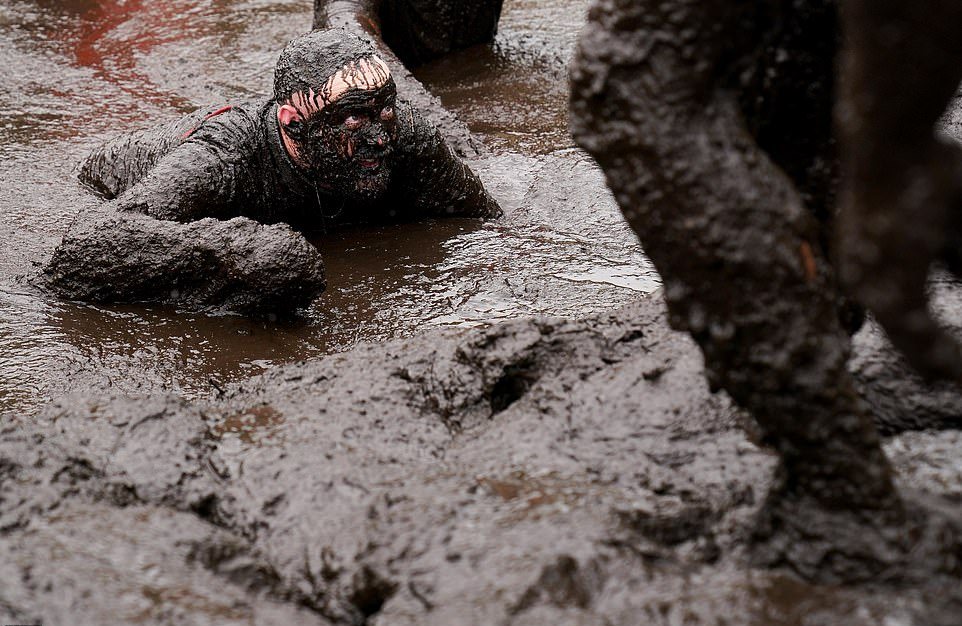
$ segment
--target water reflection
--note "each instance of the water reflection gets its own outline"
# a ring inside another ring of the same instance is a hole
[[[450,108],[456,110],[474,132],[483,135],[487,144],[498,150],[518,151],[525,154],[544,154],[573,145],[567,130],[567,63],[571,56],[589,4],[586,0],[514,0],[505,3],[495,45],[479,46],[455,53],[417,69],[414,73]]]

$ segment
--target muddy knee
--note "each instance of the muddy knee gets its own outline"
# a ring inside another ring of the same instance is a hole
[[[386,42],[406,64],[416,65],[472,45],[491,42],[494,38],[502,7],[502,0],[476,0],[452,2],[448,0],[387,0],[381,4],[380,14],[384,27],[383,34]]]

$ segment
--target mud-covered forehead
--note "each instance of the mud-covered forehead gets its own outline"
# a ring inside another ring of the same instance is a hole
[[[371,81],[383,84],[389,76],[387,66],[376,55],[376,49],[371,42],[341,29],[314,30],[289,42],[282,52],[275,67],[274,88],[275,102],[287,102],[295,93],[311,93],[336,96],[352,88],[362,89],[377,86]]]
[[[313,119],[320,111],[332,115],[338,110],[344,108],[359,107],[365,104],[369,106],[391,106],[396,92],[395,84],[386,63],[377,57],[365,57],[356,62],[346,65],[319,87],[296,92],[281,104],[293,106],[302,120]]]

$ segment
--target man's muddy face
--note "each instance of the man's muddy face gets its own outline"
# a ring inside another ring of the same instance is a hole
[[[396,91],[393,79],[378,89],[348,91],[305,122],[304,140],[301,146],[302,153],[318,184],[359,200],[373,200],[382,194],[389,184],[397,135],[396,106]]]
[[[293,141],[292,147],[296,163],[308,170],[319,187],[358,201],[374,200],[387,190],[390,180],[394,149],[397,138],[396,103],[396,88],[387,66],[381,59],[374,56],[360,59],[342,68],[316,91],[295,94],[287,104],[288,114],[295,114],[294,123],[284,128]]]

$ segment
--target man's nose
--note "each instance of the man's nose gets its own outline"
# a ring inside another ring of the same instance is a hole
[[[380,148],[384,148],[390,143],[391,139],[390,135],[385,129],[374,127],[368,138],[370,143]]]

